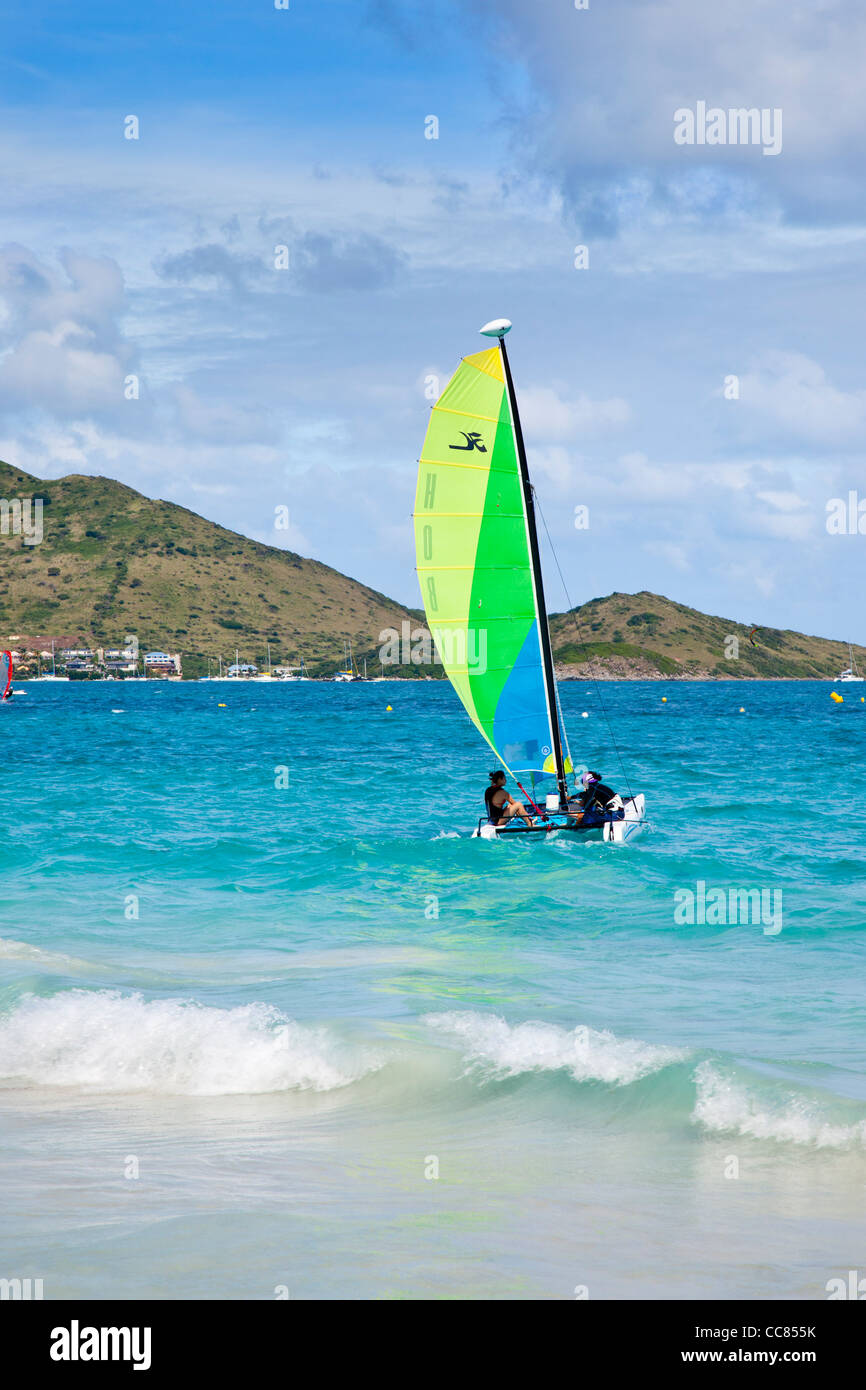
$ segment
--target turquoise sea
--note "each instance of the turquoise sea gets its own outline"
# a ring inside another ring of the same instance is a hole
[[[864,988],[866,793],[866,705],[853,684],[837,706],[822,682],[619,683],[601,687],[633,789],[646,792],[651,829],[624,848],[570,840],[489,844],[468,839],[492,759],[444,682],[409,684],[30,684],[0,716],[4,774],[0,816],[0,1277],[43,1278],[45,1298],[104,1298],[826,1298],[826,1281],[866,1267],[866,1002]],[[624,782],[593,687],[571,682],[560,687],[574,755],[622,790]]]

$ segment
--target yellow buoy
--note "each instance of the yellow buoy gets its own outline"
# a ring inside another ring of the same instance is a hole
[[[220,702],[218,706],[220,708],[225,708],[226,704],[224,702]]]
[[[386,712],[393,712],[392,710],[392,706],[388,705],[386,708]]]
[[[745,712],[744,707],[740,707],[739,710],[740,714],[741,713]]]
[[[667,702],[667,697],[662,697],[662,702]]]

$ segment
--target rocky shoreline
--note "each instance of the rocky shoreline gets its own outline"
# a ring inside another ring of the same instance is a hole
[[[561,681],[604,680],[612,681],[629,680],[680,681],[687,680],[704,681],[725,679],[709,670],[701,667],[669,674],[663,673],[650,661],[638,658],[619,658],[591,659],[585,662],[569,664],[555,664],[556,678]],[[728,679],[737,678],[733,673]]]

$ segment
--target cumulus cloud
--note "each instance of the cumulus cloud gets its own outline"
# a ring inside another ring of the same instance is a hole
[[[188,285],[203,281],[217,281],[237,292],[263,275],[264,269],[263,261],[239,252],[230,251],[226,246],[214,243],[191,247],[184,251],[166,255],[156,261],[155,269],[162,279]]]
[[[684,213],[709,220],[783,207],[795,218],[816,224],[863,211],[861,141],[866,105],[860,58],[866,36],[866,12],[853,0],[792,11],[788,0],[731,0],[723,6],[695,5],[693,0],[630,0],[580,11],[569,5],[528,7],[523,0],[471,0],[471,8],[508,64],[520,66],[529,78],[529,93],[504,70],[499,86],[511,109],[515,152],[535,175],[544,174],[560,188],[570,213],[586,232],[601,236],[648,214],[672,222]],[[783,110],[783,154],[769,160],[754,145],[676,146],[673,140],[673,112],[702,99],[711,107]]]
[[[824,447],[860,443],[866,423],[866,388],[846,392],[833,385],[821,365],[801,353],[773,351],[764,355],[754,368],[740,379],[740,400],[744,409],[755,412],[773,425],[777,434],[798,437],[805,442],[819,443]]]
[[[124,379],[137,355],[121,331],[120,320],[126,305],[123,277],[117,263],[107,258],[95,258],[65,250],[60,253],[60,269],[46,265],[25,247],[13,245],[0,250],[0,298],[5,313],[0,328],[0,397],[6,409],[19,411],[28,407],[63,413],[111,412],[122,408]]]
[[[631,409],[624,399],[615,397],[605,400],[593,400],[584,393],[569,394],[567,388],[559,382],[547,386],[530,386],[520,392],[520,416],[526,435],[545,443],[575,440],[584,435],[615,429],[627,423],[631,417]]]
[[[317,293],[339,293],[349,291],[374,291],[392,285],[406,264],[404,255],[381,238],[366,234],[348,239],[309,231],[293,245],[291,255],[293,281],[300,289]]]

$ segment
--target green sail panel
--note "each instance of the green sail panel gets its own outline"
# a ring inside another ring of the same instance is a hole
[[[545,682],[522,481],[500,352],[495,347],[465,358],[432,410],[420,463],[414,516],[418,576],[429,627],[447,675],[477,728],[513,776],[555,774],[550,708]]]

